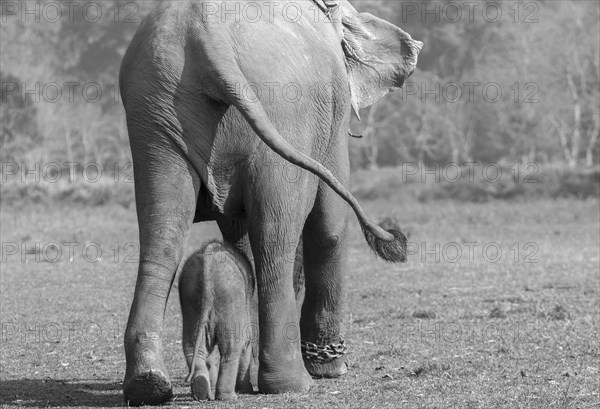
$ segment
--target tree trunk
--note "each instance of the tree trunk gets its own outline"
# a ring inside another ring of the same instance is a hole
[[[531,163],[535,162],[536,154],[537,156],[537,151],[535,143],[531,143],[529,153],[529,163]]]
[[[67,124],[67,128],[65,134],[67,152],[67,156],[68,162],[72,164],[73,162],[72,144],[71,139],[71,126]],[[72,178],[72,172],[69,172],[69,183],[73,183],[74,181]]]
[[[581,135],[581,107],[579,95],[577,88],[572,75],[568,72],[567,78],[573,101],[573,111],[574,125],[571,143],[571,152],[569,164],[569,168],[576,168],[578,160],[579,154],[580,143]]]
[[[379,169],[378,162],[378,147],[376,141],[373,140],[373,136],[368,136],[371,140],[367,149],[367,154],[366,152],[367,160],[367,169],[370,170],[377,170]]]
[[[460,150],[455,146],[453,146],[452,151],[452,163],[459,165],[460,157]]]
[[[378,146],[376,138],[376,131],[375,116],[377,108],[376,104],[369,108],[369,112],[367,116],[367,125],[365,130],[363,134],[365,138],[368,145],[366,149],[367,167],[370,170],[378,170]]]
[[[567,125],[562,120],[560,124],[555,118],[550,118],[550,120],[553,124],[555,128],[555,132],[558,134],[561,147],[563,152],[565,163],[569,165],[569,167],[572,162],[571,151],[568,146],[568,139],[566,133],[564,129]]]
[[[574,123],[575,121],[573,132],[571,150],[571,160],[570,167],[574,169],[577,165],[579,156],[579,152],[581,136],[581,106],[578,101],[574,106]]]
[[[596,147],[598,141],[598,137],[600,133],[600,112],[596,111],[594,114],[594,125],[589,135],[589,141],[588,146],[586,150],[586,164],[589,168],[594,166],[594,151]]]
[[[87,130],[86,125],[83,124],[83,121],[81,124],[81,136],[83,152],[83,158],[84,164],[87,160],[88,146]]]

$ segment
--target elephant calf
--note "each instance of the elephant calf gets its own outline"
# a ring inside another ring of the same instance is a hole
[[[251,376],[255,379],[257,371],[257,349],[255,345],[258,334],[257,300],[252,269],[247,260],[233,248],[221,242],[211,242],[195,253],[185,262],[179,282],[179,290],[183,321],[183,348],[189,370],[187,381],[191,383],[192,396],[198,400],[231,400],[236,398],[236,392],[249,393],[253,391]]]

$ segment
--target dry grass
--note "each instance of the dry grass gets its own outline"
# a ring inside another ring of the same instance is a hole
[[[434,166],[407,164],[403,167],[382,169],[375,171],[357,171],[353,176],[353,193],[360,199],[373,200],[390,199],[403,200],[408,196],[423,203],[435,202],[439,200],[451,200],[469,203],[482,203],[498,200],[525,200],[549,198],[574,198],[579,199],[596,198],[600,196],[600,168],[574,170],[560,166],[544,165],[527,165],[517,168],[516,165],[480,164],[460,168],[460,177],[456,166]]]
[[[406,265],[391,265],[378,261],[369,251],[354,220],[351,226],[345,331],[351,369],[345,377],[333,380],[318,380],[307,394],[241,396],[235,404],[210,403],[205,407],[250,408],[383,408],[451,407],[462,408],[576,408],[597,407],[599,396],[599,230],[598,200],[578,201],[493,202],[482,205],[447,202],[417,203],[403,200],[401,205],[391,200],[367,203],[369,214],[389,215],[410,233],[414,251]],[[3,207],[1,216],[3,251],[0,279],[2,324],[0,406],[5,407],[109,407],[122,405],[121,383],[124,372],[123,333],[135,281],[136,262],[137,229],[134,211],[115,204],[95,207],[42,205],[19,207]],[[181,323],[177,291],[173,292],[167,308],[165,342],[166,363],[174,380],[176,399],[171,406],[182,408],[200,405],[190,400],[180,339]],[[188,244],[188,254],[209,238],[219,236],[213,224],[195,226]],[[471,260],[464,245],[462,258],[455,263],[451,247],[442,255],[445,244],[479,243]],[[497,242],[504,254],[496,263],[482,256],[481,246]],[[78,242],[72,262],[65,252],[64,242]],[[6,243],[18,243],[19,255],[6,255]],[[44,262],[55,254],[58,246],[64,252],[58,263]],[[96,263],[95,254],[89,242],[98,244],[104,253]],[[439,255],[421,251],[435,249],[435,242],[440,243]],[[87,242],[89,250],[86,261],[80,251]],[[124,262],[127,255],[133,252],[132,262]]]

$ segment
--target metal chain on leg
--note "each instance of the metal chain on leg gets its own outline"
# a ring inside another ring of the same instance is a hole
[[[317,344],[305,341],[301,341],[301,349],[304,359],[310,361],[330,362],[340,358],[346,354],[348,349],[344,344],[343,340],[339,343],[335,343],[324,346],[318,345]]]

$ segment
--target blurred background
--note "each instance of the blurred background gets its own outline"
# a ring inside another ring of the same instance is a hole
[[[356,8],[385,18],[425,43],[417,69],[401,92],[393,93],[362,113],[362,122],[353,124],[353,131],[365,136],[360,140],[352,140],[350,153],[354,174],[354,193],[363,199],[395,196],[401,185],[421,201],[443,197],[472,201],[526,197],[588,197],[599,196],[600,70],[600,4],[596,1],[398,1],[353,0]],[[129,146],[123,111],[118,92],[119,64],[141,19],[156,5],[158,1],[85,1],[70,4],[53,1],[1,2],[1,124],[0,128],[3,202],[15,202],[29,198],[103,202],[115,199],[128,207],[133,199]],[[79,183],[84,175],[93,182],[100,171],[99,183]],[[119,181],[119,187],[106,186]]]

